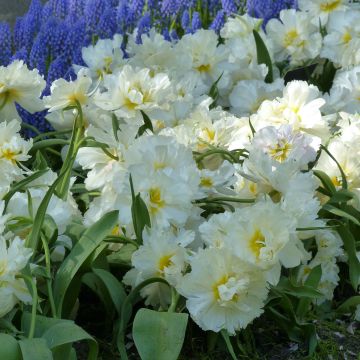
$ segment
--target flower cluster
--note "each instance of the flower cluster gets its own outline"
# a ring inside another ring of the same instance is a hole
[[[167,40],[176,39],[184,33],[192,33],[203,27],[212,29],[219,33],[224,23],[226,15],[239,12],[244,5],[241,1],[203,1],[201,7],[196,6],[195,1],[172,1],[166,0],[157,2],[96,0],[87,1],[79,0],[49,0],[44,4],[39,0],[32,0],[29,10],[24,16],[17,19],[13,33],[7,23],[0,23],[0,33],[1,45],[0,65],[6,66],[14,60],[22,60],[32,68],[37,68],[47,81],[48,85],[45,91],[47,95],[51,84],[55,80],[63,77],[68,79],[75,76],[72,70],[72,63],[84,65],[81,52],[82,47],[97,43],[98,39],[111,38],[116,32],[125,36],[122,46],[125,46],[127,34],[135,30],[137,34],[136,41],[141,43],[141,35],[148,32],[153,25],[163,34]],[[48,131],[49,127],[44,118],[45,114],[41,113],[31,116],[21,107],[19,110],[24,121],[36,127],[43,132]],[[283,8],[290,4],[273,5],[267,4],[268,14],[263,14],[255,11],[256,16],[268,19],[274,16]],[[260,2],[250,6],[258,8]],[[255,13],[250,8],[248,13]]]

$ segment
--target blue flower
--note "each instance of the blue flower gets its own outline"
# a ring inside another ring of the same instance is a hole
[[[297,0],[276,0],[278,1],[270,0],[247,0],[247,12],[250,16],[264,19],[264,26],[271,18],[277,18],[282,10],[284,9],[297,8]]]
[[[8,65],[12,55],[11,50],[12,43],[11,40],[11,32],[9,24],[5,23],[0,23],[0,63],[4,65]]]

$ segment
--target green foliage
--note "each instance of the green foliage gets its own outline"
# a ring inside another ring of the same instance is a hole
[[[178,359],[184,340],[188,318],[187,314],[163,312],[159,312],[147,309],[140,309],[135,316],[133,324],[133,336],[135,344],[142,360],[150,360],[154,359],[161,360],[174,360]]]

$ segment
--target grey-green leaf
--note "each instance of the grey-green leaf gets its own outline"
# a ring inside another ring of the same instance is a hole
[[[135,344],[142,360],[174,360],[178,359],[184,340],[188,319],[188,314],[178,313],[159,312],[147,309],[140,309],[136,314],[133,325],[133,336]]]

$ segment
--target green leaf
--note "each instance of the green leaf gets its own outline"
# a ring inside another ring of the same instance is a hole
[[[153,283],[158,283],[156,282],[163,283],[169,285],[165,279],[161,278],[149,278],[138,285],[134,288],[132,290],[128,296],[127,296],[122,305],[120,320],[119,329],[117,336],[117,344],[120,354],[121,360],[126,360],[128,359],[126,351],[125,340],[126,327],[131,317],[132,313],[132,309],[133,303],[136,298],[142,289],[147,286]]]
[[[338,191],[329,199],[328,204],[337,204],[343,202],[347,202],[355,198],[355,194],[348,190],[344,189],[341,189]]]
[[[346,190],[348,186],[347,185],[347,181],[346,176],[341,166],[337,160],[336,159],[325,146],[321,145],[320,146],[322,151],[323,149],[336,164],[341,174],[342,178],[342,188]]]
[[[112,301],[119,315],[120,315],[121,312],[121,308],[122,304],[126,297],[126,293],[122,284],[116,278],[116,277],[109,272],[105,270],[101,269],[93,269],[93,271],[99,278],[103,283],[108,291]]]
[[[131,244],[127,244],[123,246],[122,245],[121,249],[108,255],[107,259],[109,263],[110,264],[116,266],[123,266],[127,267],[131,266],[131,261],[132,255],[138,248]]]
[[[184,340],[188,319],[188,315],[183,313],[179,313],[159,312],[148,309],[140,309],[136,315],[133,324],[133,338],[137,349],[140,355],[142,360],[174,360],[178,359]]]
[[[317,347],[318,343],[317,337],[316,328],[314,324],[307,324],[302,326],[303,331],[305,336],[308,347],[308,354],[309,356],[313,355]]]
[[[229,353],[231,356],[233,360],[237,360],[238,359],[235,353],[232,345],[231,342],[228,332],[222,329],[221,334],[224,340]]]
[[[360,223],[358,219],[352,215],[345,211],[327,203],[328,204],[323,205],[322,209],[331,213],[335,215],[346,219],[349,220],[355,224],[359,226],[360,226]]]
[[[222,77],[223,75],[223,73],[221,73],[221,74],[218,78],[212,85],[211,87],[208,95],[213,99],[213,101],[210,105],[209,108],[210,110],[216,107],[217,101],[219,97],[219,93],[217,85]]]
[[[35,339],[28,339],[20,340],[19,343],[21,349],[23,360],[53,360],[53,356],[51,351],[48,347],[45,339],[37,338],[33,338]]]
[[[27,185],[43,175],[49,170],[47,169],[43,170],[40,170],[34,173],[22,180],[14,184],[9,191],[4,197],[3,199],[5,202],[7,204],[14,194],[24,189]]]
[[[339,306],[336,310],[337,313],[348,313],[353,312],[358,305],[360,305],[360,296],[354,296],[348,299]]]
[[[314,267],[309,274],[304,284],[306,286],[311,287],[315,289],[317,289],[319,283],[322,275],[322,272],[321,265],[317,265],[319,266]],[[308,310],[312,300],[308,298],[301,298],[297,307],[296,312],[297,316],[300,318],[304,318]]]
[[[102,302],[105,308],[105,313],[108,314],[112,315],[114,308],[112,301],[106,288],[100,279],[94,273],[90,272],[86,273],[82,276],[82,283],[83,283],[89,287],[99,298]]]
[[[33,166],[34,169],[41,170],[45,170],[49,167],[46,160],[41,151],[37,151],[35,156],[35,160]]]
[[[50,349],[54,349],[60,346],[67,344],[71,344],[78,341],[87,340],[89,345],[89,349],[88,360],[96,360],[98,355],[98,346],[96,341],[85,331],[74,323],[66,322],[62,322],[55,325],[50,328],[43,334],[42,338],[45,339],[47,344]]]
[[[63,174],[58,176],[58,177],[50,187],[46,193],[40,204],[36,213],[35,219],[30,233],[26,241],[26,247],[29,247],[36,251],[40,237],[40,233],[42,228],[48,206],[52,196],[54,193],[57,186],[62,180]]]
[[[268,73],[265,79],[265,82],[270,83],[274,82],[273,81],[273,68],[271,58],[269,54],[268,50],[263,40],[259,34],[256,30],[253,30],[253,33],[256,45],[257,54],[257,58],[258,64],[264,64],[266,65],[268,69]]]
[[[356,252],[356,245],[355,238],[346,226],[340,226],[336,229],[342,239],[344,244],[344,247],[348,255],[349,276],[352,286],[356,292],[360,282],[360,263],[357,257]]]
[[[315,176],[319,178],[322,183],[324,187],[331,195],[336,193],[336,188],[330,178],[325,172],[318,170],[314,170],[313,172]]]
[[[116,225],[118,221],[118,211],[113,211],[106,214],[97,222],[86,230],[74,247],[69,255],[67,256],[57,272],[54,283],[54,292],[55,304],[60,318],[61,316],[63,303],[67,289],[76,273],[77,273],[81,266],[91,254],[100,244]]]
[[[36,315],[35,331],[34,334],[35,338],[41,338],[44,333],[51,327],[60,323],[66,322],[73,323],[71,320],[59,319],[54,318],[50,318],[40,315]],[[25,312],[23,312],[21,320],[21,328],[24,333],[29,333],[31,321],[31,313]]]
[[[141,245],[142,241],[142,233],[145,226],[151,227],[151,223],[149,213],[147,207],[145,203],[142,199],[139,192],[136,196],[134,189],[131,174],[129,179],[130,183],[132,197],[132,201],[131,210],[134,230],[138,241]]]
[[[144,124],[139,128],[137,136],[139,137],[140,136],[144,134],[146,130],[149,130],[153,133],[154,132],[152,123],[150,119],[146,113],[144,111],[140,110],[144,121]]]
[[[32,148],[31,149],[32,152],[39,150],[39,149],[48,148],[52,146],[61,145],[67,145],[69,144],[69,140],[61,139],[46,139],[34,143]]]
[[[12,336],[8,334],[2,333],[0,333],[0,359],[7,360],[21,360],[22,358],[20,348],[17,340]]]
[[[315,287],[304,285],[294,285],[288,278],[282,277],[278,284],[275,288],[276,290],[299,298],[304,297],[310,298],[311,299],[315,299],[321,297],[322,295],[319,291],[314,288]]]
[[[119,141],[118,136],[118,131],[120,130],[119,123],[119,122],[115,114],[113,112],[112,115],[112,126],[114,137],[117,140],[115,141]]]

